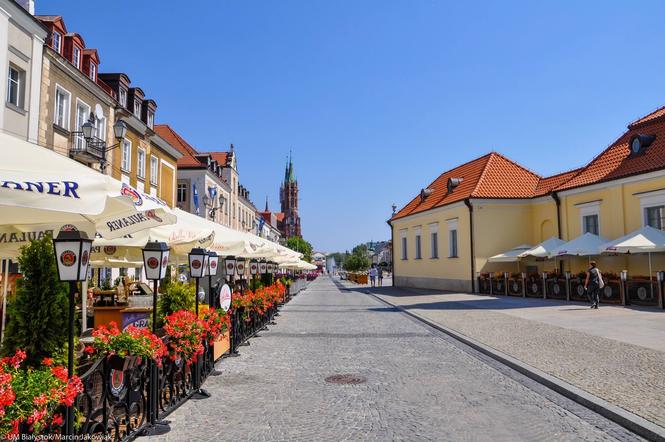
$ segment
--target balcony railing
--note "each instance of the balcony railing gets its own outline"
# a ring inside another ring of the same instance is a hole
[[[72,132],[71,135],[70,152],[70,156],[81,161],[92,162],[98,162],[103,160],[105,142],[97,137],[94,137],[89,140],[84,139],[83,132]]]

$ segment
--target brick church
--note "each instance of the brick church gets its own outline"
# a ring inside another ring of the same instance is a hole
[[[285,169],[284,181],[280,188],[280,194],[281,214],[278,214],[278,221],[281,217],[281,222],[278,222],[278,227],[284,238],[289,238],[294,236],[301,237],[301,226],[300,217],[298,211],[298,183],[295,174],[291,155],[289,155],[289,160]]]
[[[279,232],[278,236],[284,241],[291,237],[302,237],[301,230],[301,223],[298,211],[298,183],[295,174],[291,155],[289,155],[285,170],[284,179],[280,186],[280,198],[281,212],[271,212],[269,209],[267,196],[266,201],[265,210],[258,213],[263,219],[264,225],[269,225],[269,228]]]

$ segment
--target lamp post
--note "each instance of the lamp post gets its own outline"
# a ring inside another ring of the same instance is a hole
[[[193,248],[188,255],[189,259],[190,276],[195,279],[195,313],[198,320],[199,306],[199,295],[200,279],[205,275],[209,260],[208,252],[204,249],[200,248]],[[209,393],[201,388],[201,365],[199,362],[200,356],[195,363],[194,372],[194,385],[197,390],[197,394],[204,397],[210,397]]]
[[[88,238],[86,233],[75,230],[68,230],[60,232],[53,242],[59,280],[69,282],[69,307],[68,348],[68,377],[72,378],[74,367],[74,350],[75,294],[77,290],[77,283],[86,279],[87,276],[92,240]],[[72,435],[74,431],[74,405],[67,407],[65,434]]]
[[[212,278],[217,275],[218,271],[218,267],[219,257],[216,252],[210,251],[208,254],[209,258],[208,259],[208,274],[209,296],[209,304],[212,308],[212,306],[216,306],[216,302],[213,298],[212,283]]]
[[[142,250],[146,279],[153,281],[152,333],[156,333],[157,329],[157,310],[158,282],[165,277],[168,264],[169,254],[169,248],[166,243],[154,241],[155,242],[148,242]],[[157,363],[154,361],[150,361],[150,366],[149,399],[148,405],[149,409],[149,427],[145,432],[150,435],[163,434],[171,429],[165,422],[157,422],[158,412],[158,383],[159,375]],[[157,429],[157,425],[163,428]]]
[[[114,136],[118,142],[112,146],[108,146],[104,140],[98,138],[93,135],[96,129],[94,114],[91,112],[89,120],[81,126],[81,131],[87,147],[99,151],[101,155],[100,164],[100,169],[101,173],[105,173],[106,163],[106,154],[110,151],[120,146],[126,135],[127,127],[126,123],[122,120],[117,120],[113,127]]]
[[[234,310],[232,312],[231,321],[230,344],[229,356],[238,356],[237,346],[240,339],[239,334],[240,334],[238,317],[238,313]],[[235,288],[234,276],[236,271],[236,259],[232,256],[225,256],[224,261],[225,275],[229,284],[230,282],[230,294],[231,298],[228,305],[232,305],[233,292]]]

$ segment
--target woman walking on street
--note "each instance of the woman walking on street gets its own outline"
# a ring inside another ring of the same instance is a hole
[[[590,309],[598,309],[599,299],[599,294],[600,290],[604,287],[604,283],[601,272],[597,267],[595,261],[590,261],[590,267],[587,272],[584,286],[590,299],[591,305]]]
[[[371,287],[375,287],[376,285],[377,269],[376,269],[373,264],[369,271],[369,276],[371,284]]]

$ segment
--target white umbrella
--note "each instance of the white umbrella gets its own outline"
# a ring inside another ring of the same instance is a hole
[[[607,240],[600,236],[588,232],[551,250],[548,257],[554,257],[567,255],[578,256],[589,256],[598,255],[600,250],[601,245],[607,242]]]
[[[0,155],[3,159],[0,169],[0,210],[0,228],[0,256],[9,257],[17,256],[19,248],[30,240],[52,232],[55,236],[64,225],[72,225],[92,236],[97,232],[107,238],[119,237],[151,227],[170,224],[176,221],[164,202],[157,198],[138,191],[132,187],[43,147],[0,133]]]
[[[531,245],[522,244],[510,250],[488,258],[488,262],[516,262],[519,260],[520,254],[532,248]]]
[[[555,237],[552,237],[523,252],[518,255],[519,258],[523,258],[528,256],[539,257],[549,257],[549,253],[555,248],[565,243],[565,241]]]
[[[600,252],[617,253],[648,253],[649,275],[651,291],[653,297],[653,285],[651,284],[652,272],[652,267],[651,252],[661,252],[665,251],[665,232],[649,226],[644,227],[600,246]]]

